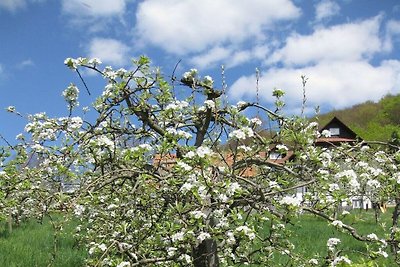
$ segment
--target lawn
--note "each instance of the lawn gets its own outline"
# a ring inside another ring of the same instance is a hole
[[[39,267],[48,266],[51,262],[55,266],[59,267],[83,266],[86,254],[84,250],[78,247],[73,237],[73,233],[76,223],[68,223],[63,229],[57,239],[58,241],[56,246],[57,252],[53,262],[52,256],[54,249],[54,231],[49,218],[44,218],[42,225],[35,220],[26,221],[19,226],[14,226],[13,232],[9,233],[6,222],[1,222],[0,235],[0,266],[15,267]]]
[[[52,256],[54,241],[54,231],[49,219],[50,218],[46,218],[41,225],[35,220],[28,221],[14,228],[11,234],[7,231],[7,224],[1,221],[0,236],[0,266],[40,266],[38,267],[47,266],[52,262]],[[339,232],[332,226],[327,226],[326,222],[312,215],[304,214],[293,220],[294,225],[288,226],[294,231],[294,235],[290,239],[295,245],[295,251],[311,257],[316,254],[322,255],[326,255],[326,242],[329,237],[338,237],[342,241],[338,248],[342,250],[342,255],[346,255],[350,257],[353,262],[358,263],[362,262],[366,252],[364,245],[350,236]],[[77,224],[72,222],[65,226],[58,238],[57,247],[57,253],[52,266],[83,266],[86,255],[84,248],[78,246],[73,236],[74,229]],[[357,209],[343,219],[344,222],[350,224],[359,230],[361,234],[367,234],[374,233],[379,236],[383,233],[383,229],[375,223],[374,215],[373,211],[359,211]],[[377,266],[396,266],[394,260],[390,256],[386,259],[380,259],[376,262]],[[391,214],[390,210],[386,213],[381,215],[380,223],[386,223],[386,228],[390,227]],[[277,259],[277,266],[287,264],[287,258]]]
[[[304,214],[293,221],[294,225],[289,227],[295,232],[291,239],[295,246],[295,251],[305,255],[310,255],[310,257],[315,254],[326,255],[327,251],[326,243],[329,238],[335,237],[340,238],[341,242],[338,246],[338,250],[342,250],[341,255],[346,255],[355,263],[360,263],[363,267],[363,260],[366,258],[367,252],[364,244],[346,233],[341,232],[321,219],[309,214]],[[386,213],[381,213],[378,225],[375,221],[375,214],[373,210],[366,211],[364,210],[354,210],[343,218],[340,218],[343,222],[356,228],[359,234],[366,235],[373,233],[377,234],[380,238],[384,238],[384,233],[388,233],[391,223],[391,215],[393,210],[389,209]],[[382,257],[377,258],[376,262],[376,266],[398,266],[389,252],[388,248],[389,257],[385,259]]]

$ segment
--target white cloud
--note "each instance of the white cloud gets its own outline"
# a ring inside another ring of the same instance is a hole
[[[30,59],[26,59],[28,60],[25,60],[17,64],[17,68],[21,69],[27,67],[33,66],[36,64]]]
[[[180,1],[174,0],[149,0],[140,2],[136,15],[137,24],[136,27],[136,35],[146,44],[151,44],[159,47],[169,52],[177,54],[184,54],[193,52],[197,53],[209,48],[241,43],[245,41],[265,38],[263,32],[267,28],[271,27],[277,22],[284,20],[292,20],[300,16],[300,10],[290,0],[271,0],[267,1],[261,0],[236,1],[224,0],[202,0],[204,1],[192,0]]]
[[[318,21],[332,17],[340,13],[340,7],[336,2],[329,0],[322,0],[322,1],[315,5],[315,11],[316,15],[315,20]]]
[[[355,23],[350,23],[338,25],[328,28],[320,28],[310,35],[305,35],[293,34],[287,38],[285,46],[274,53],[268,61],[268,63],[273,63],[280,62],[286,65],[301,65],[314,64],[318,62],[337,60],[358,60],[363,58],[367,58],[377,52],[383,50],[383,44],[379,37],[379,28],[382,17],[378,16],[371,19]]]
[[[39,3],[47,1],[45,0],[0,0],[0,9],[4,9],[11,12],[15,12],[20,9],[24,9],[27,5],[29,3]]]
[[[125,12],[126,8],[126,0],[111,0],[113,1],[107,0],[62,0],[62,12],[75,16],[81,16],[100,17],[117,16],[121,15]]]
[[[102,62],[118,66],[121,66],[125,64],[129,61],[129,47],[117,40],[109,38],[95,38],[90,42],[89,49],[89,57],[91,58],[98,57]]]
[[[389,20],[386,25],[386,34],[384,43],[384,47],[386,51],[392,51],[393,47],[393,42],[400,41],[400,21],[398,20]]]
[[[7,10],[11,12],[15,12],[18,9],[24,8],[26,5],[26,1],[24,0],[1,0],[0,3],[0,8],[6,9]]]
[[[223,62],[232,54],[232,50],[231,49],[220,46],[216,46],[203,54],[198,55],[194,57],[191,61],[193,65],[197,68],[204,69],[218,62]]]
[[[257,45],[248,50],[237,51],[233,53],[231,58],[227,62],[227,67],[234,67],[249,61],[252,60],[261,60],[265,59],[270,50],[268,46],[266,45]]]
[[[300,106],[302,98],[302,92],[301,75],[305,75],[309,78],[306,88],[306,92],[309,106],[315,106],[341,108],[369,100],[377,100],[384,95],[388,93],[396,93],[400,85],[400,61],[393,60],[383,62],[378,66],[374,66],[364,61],[345,61],[323,62],[314,66],[299,68],[272,68],[262,74],[259,84],[260,94],[264,99],[264,101],[272,102],[271,92],[274,87],[281,88],[287,92],[285,98],[290,109],[294,109]],[[248,98],[255,99],[255,75],[240,77],[231,87],[229,91],[230,96],[236,99]]]
[[[212,48],[204,53],[198,54],[192,58],[191,62],[196,68],[203,69],[208,68],[214,66],[218,63],[222,64],[227,68],[232,68],[241,64],[243,64],[252,60],[264,60],[267,54],[270,50],[267,45],[256,45],[249,49],[241,49],[233,47],[229,47],[217,46]]]

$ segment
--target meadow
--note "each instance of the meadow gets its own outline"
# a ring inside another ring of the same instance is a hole
[[[86,252],[76,241],[73,235],[74,229],[78,223],[73,222],[63,225],[62,229],[56,237],[58,242],[54,243],[54,235],[55,231],[49,218],[44,218],[41,224],[36,220],[25,221],[18,226],[14,226],[13,232],[9,233],[7,222],[1,222],[0,235],[0,266],[15,267],[34,267],[55,266],[59,267],[84,266],[84,260],[86,256]],[[60,215],[52,218],[57,225],[62,218]],[[57,253],[53,253],[55,250]]]
[[[78,223],[72,222],[65,225],[57,238],[56,254],[53,259],[54,245],[54,228],[50,222],[49,218],[45,218],[41,224],[34,220],[27,221],[18,226],[14,226],[13,232],[9,233],[6,221],[1,222],[0,235],[0,266],[8,266],[12,267],[21,266],[36,266],[40,267],[45,266],[73,266],[84,266],[84,262],[86,255],[85,249],[77,243],[73,236],[74,229]],[[311,257],[317,254],[322,255],[326,255],[326,240],[331,237],[339,237],[342,241],[339,246],[342,251],[342,255],[347,255],[355,263],[360,264],[354,266],[366,266],[364,260],[367,252],[363,244],[350,236],[340,232],[332,226],[327,226],[326,222],[312,215],[305,214],[293,219],[293,225],[288,226],[293,230],[293,234],[290,238],[295,245],[295,251]],[[379,224],[376,224],[373,211],[354,210],[342,220],[360,230],[360,234],[367,234],[374,233],[378,235],[383,234],[382,224],[390,228],[391,216],[390,210],[381,215]],[[370,266],[397,266],[390,254],[387,259],[379,258]],[[276,264],[285,266],[287,263],[287,258],[276,258]],[[56,217],[59,221],[62,217]]]

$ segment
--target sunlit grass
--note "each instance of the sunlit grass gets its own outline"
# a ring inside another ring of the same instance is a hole
[[[24,222],[19,226],[15,226],[12,233],[8,233],[6,222],[1,222],[0,233],[0,266],[48,266],[52,261],[52,254],[54,251],[54,231],[49,219],[47,218],[40,224],[34,220]],[[339,232],[335,227],[328,225],[326,221],[309,214],[304,214],[292,219],[292,223],[286,226],[294,232],[288,239],[293,242],[295,246],[294,251],[310,258],[316,255],[326,256],[327,251],[326,242],[328,238],[335,237],[340,238],[341,242],[338,247],[341,251],[341,255],[346,255],[355,263],[362,263],[366,256],[367,251],[363,243],[344,233]],[[65,224],[58,238],[56,249],[56,256],[52,266],[84,266],[84,262],[86,255],[84,248],[78,246],[73,236],[74,229],[76,225],[75,221]],[[382,238],[385,231],[380,224],[386,224],[386,234],[391,224],[391,215],[390,211],[381,215],[379,224],[376,224],[373,211],[362,211],[356,210],[340,219],[358,229],[359,233],[365,235],[374,233]],[[393,259],[391,255],[388,259],[379,258],[376,262],[376,266],[397,266]],[[288,263],[288,258],[283,256],[276,258],[276,266],[281,266]],[[56,216],[55,219],[61,219],[61,216]]]
[[[355,263],[361,263],[367,258],[368,254],[364,243],[357,240],[345,231],[341,232],[333,226],[329,225],[322,219],[309,214],[304,214],[293,221],[294,225],[289,228],[294,231],[290,240],[295,244],[295,251],[303,255],[326,255],[327,251],[326,243],[329,238],[334,237],[339,238],[341,241],[337,249],[341,250],[341,255],[346,255]],[[374,210],[367,211],[363,210],[353,210],[350,214],[340,219],[345,223],[355,228],[360,235],[366,235],[374,233],[381,238],[386,238],[384,233],[388,233],[391,222],[391,210],[385,213],[381,214],[378,224],[375,221]],[[395,266],[397,265],[389,252],[389,257],[385,259],[382,257],[377,258],[376,262],[377,266]]]
[[[53,262],[54,242],[54,230],[50,222],[49,218],[45,218],[42,224],[34,220],[25,221],[19,226],[14,226],[13,230],[10,234],[5,222],[1,222],[0,235],[0,266],[14,267],[15,266],[39,266],[37,267],[48,266],[51,262],[53,266],[67,267],[74,266],[83,266],[86,254],[83,249],[78,247],[73,237],[73,230],[76,225],[75,223],[68,223],[63,229],[58,236],[56,246],[56,255]]]

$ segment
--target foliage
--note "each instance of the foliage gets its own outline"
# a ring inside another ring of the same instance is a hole
[[[400,203],[399,149],[395,144],[390,152],[359,145],[326,149],[312,146],[318,135],[318,125],[300,117],[284,117],[280,113],[285,93],[279,89],[273,91],[277,104],[275,112],[256,103],[240,102],[232,106],[221,100],[222,91],[215,88],[211,76],[200,77],[198,71],[193,69],[183,74],[179,86],[167,82],[158,69],[152,67],[148,58],[142,57],[132,62],[132,70],[106,68],[100,69],[101,63],[98,59],[68,58],[64,63],[72,70],[78,72],[82,68],[94,70],[105,79],[106,85],[84,117],[79,116],[79,89],[72,83],[63,93],[68,109],[69,117],[51,118],[44,113],[29,115],[24,134],[18,136],[20,143],[2,154],[0,178],[0,213],[4,218],[10,214],[17,220],[34,217],[41,218],[46,214],[62,210],[72,211],[81,222],[77,229],[79,237],[86,246],[89,255],[86,264],[90,266],[139,266],[156,264],[160,266],[234,266],[249,265],[270,266],[278,256],[295,266],[318,265],[344,266],[350,264],[350,258],[339,249],[341,240],[333,233],[325,242],[324,255],[304,254],[298,251],[288,237],[297,229],[289,227],[301,213],[311,213],[323,219],[327,224],[365,244],[366,260],[389,256],[390,246],[396,257],[400,236],[396,226]],[[351,203],[352,199],[361,196],[376,202],[392,200],[397,204],[393,212],[393,225],[384,227],[384,234],[358,232],[357,227],[340,220],[338,210],[344,202]],[[279,127],[279,132],[271,138],[261,136],[256,132],[261,123],[260,118],[246,118],[245,111],[257,108],[261,117],[274,121]],[[283,166],[268,159],[273,146],[282,154],[288,150],[285,144],[290,144],[295,150],[295,159]],[[306,187],[307,191],[303,198],[294,197],[296,190]],[[220,145],[234,141],[235,145],[225,146],[223,151]],[[178,99],[175,92],[179,89],[182,93]],[[10,112],[18,114],[15,108],[8,108]]]
[[[390,140],[392,133],[396,131],[400,131],[400,123],[398,114],[400,114],[400,95],[387,95],[378,102],[376,103],[369,101],[361,104],[355,105],[353,107],[341,110],[337,110],[320,115],[318,119],[321,125],[325,125],[333,116],[337,116],[342,120],[360,136],[365,140],[386,141]]]

